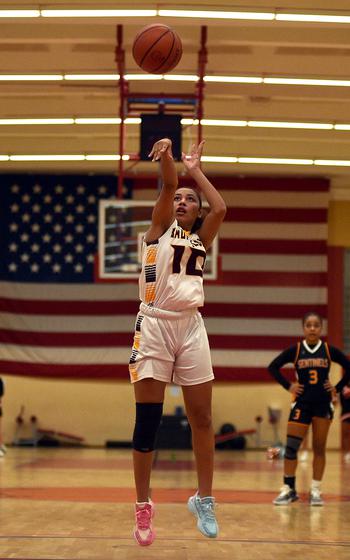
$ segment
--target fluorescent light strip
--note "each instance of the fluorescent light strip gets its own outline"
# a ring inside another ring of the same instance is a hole
[[[346,16],[317,14],[300,14],[282,13],[275,16],[276,21],[302,22],[319,23],[350,23],[350,16]]]
[[[275,158],[243,157],[238,157],[238,163],[255,164],[271,164],[294,165],[313,165],[313,159],[306,159],[284,158]]]
[[[36,18],[40,17],[47,18],[111,18],[154,17],[158,16],[168,18],[173,17],[177,18],[208,19],[243,20],[264,21],[271,21],[321,23],[346,24],[350,24],[350,15],[328,14],[288,13],[278,13],[278,10],[271,12],[244,11],[172,10],[153,9],[149,10],[136,9],[132,10],[108,9],[37,9],[27,10],[21,9],[13,10],[7,9],[0,10],[0,18]]]
[[[0,81],[63,81],[63,75],[57,74],[51,74],[47,75],[41,74],[4,74],[0,74]]]
[[[203,156],[202,161],[206,163],[250,164],[285,165],[320,166],[342,166],[350,167],[350,160],[328,160],[318,159],[288,158],[258,157],[222,156]],[[0,154],[0,162],[29,162],[33,161],[37,162],[64,161],[74,162],[75,161],[120,161],[120,154],[72,154],[32,155],[8,155]],[[123,155],[122,159],[126,161],[130,160],[130,155]]]
[[[266,128],[289,129],[329,130],[340,130],[345,131],[350,130],[350,124],[337,124],[327,123],[268,121],[216,119],[202,119],[200,123],[204,126],[237,127]],[[0,126],[25,125],[119,125],[121,121],[120,117],[86,117],[78,118],[68,117],[66,118],[26,118],[0,119]],[[185,126],[197,126],[199,123],[198,119],[183,118],[180,123]],[[129,117],[124,120],[126,125],[138,125],[142,122],[140,117]]]
[[[295,85],[318,86],[327,86],[346,87],[350,87],[350,80],[324,79],[285,78],[278,77],[274,78],[270,77],[271,78],[263,78],[263,84],[282,85]]]
[[[12,119],[0,119],[0,125],[6,125],[4,126],[13,125],[69,125],[74,124],[75,120],[74,118],[26,118],[22,119],[18,118],[14,118]]]
[[[350,87],[350,80],[302,78],[272,77],[244,76],[215,76],[209,75],[204,77],[204,81],[208,83],[229,83],[283,85],[310,86],[344,87]],[[0,74],[0,81],[60,81],[64,80],[71,81],[118,81],[121,75],[114,73],[109,74],[41,74]],[[172,81],[195,82],[199,80],[199,77],[195,75],[174,75],[151,74],[143,73],[145,74],[125,74],[124,79],[128,81]]]
[[[275,19],[275,13],[269,12],[235,12],[213,11],[205,11],[183,10],[163,10],[158,10],[158,15],[162,17],[172,17],[195,18],[220,19],[241,20],[270,20],[270,21]]]
[[[330,130],[334,129],[334,125],[330,123],[318,123],[288,122],[266,121],[248,121],[247,126],[257,128],[268,128],[291,129],[303,129],[326,130]]]
[[[236,157],[222,156],[202,156],[201,160],[202,162],[213,163],[236,163],[238,162],[238,158]]]
[[[162,76],[165,81],[177,81],[192,82],[196,82],[200,79],[197,75],[188,75],[166,74]]]
[[[65,74],[61,77],[65,80],[70,81],[77,81],[82,80],[82,81],[86,80],[95,81],[103,80],[104,81],[117,81],[121,78],[119,74],[110,73],[112,74]]]
[[[335,124],[334,127],[335,130],[339,130],[346,131],[350,130],[350,124]]]
[[[40,17],[40,10],[1,10],[0,8],[0,18],[35,18]]]
[[[210,83],[208,82],[215,83],[251,83],[260,84],[264,82],[264,78],[260,77],[233,76],[204,76],[204,81]]]
[[[126,79],[124,80],[137,81],[146,81],[150,80],[151,81],[158,80],[158,81],[163,79],[163,75],[161,74],[148,74],[144,73],[146,74],[125,74],[124,78]]]
[[[68,9],[64,10],[54,9],[44,9],[39,11],[42,17],[55,18],[60,18],[91,17],[108,17],[106,18],[115,17],[157,17],[157,10],[129,10],[107,9]]]
[[[204,126],[215,126],[236,127],[245,127],[248,125],[248,121],[242,120],[230,120],[210,119],[202,119],[200,123]],[[197,122],[193,122],[194,125],[198,125],[198,120],[195,121]],[[181,120],[181,124],[183,124],[182,122]]]
[[[314,165],[323,166],[350,166],[350,160],[327,160],[317,159],[315,160],[314,161]]]
[[[103,161],[120,160],[120,155],[114,154],[110,154],[102,155],[98,154],[94,155],[74,154],[55,154],[47,155],[49,154],[42,155],[38,154],[34,155],[32,154],[28,155],[0,155],[0,161],[28,162],[33,161],[40,161],[44,162],[55,161],[68,161],[72,162],[77,161]],[[122,159],[126,161],[130,159],[130,155],[123,155]]]

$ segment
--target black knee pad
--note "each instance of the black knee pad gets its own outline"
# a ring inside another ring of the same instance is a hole
[[[302,442],[302,438],[295,436],[287,435],[287,440],[285,454],[285,458],[291,460],[296,460],[297,458],[297,453],[299,449]]]
[[[163,409],[163,403],[136,403],[136,415],[135,426],[133,436],[133,448],[138,451],[146,453],[154,450],[156,438],[162,415]]]

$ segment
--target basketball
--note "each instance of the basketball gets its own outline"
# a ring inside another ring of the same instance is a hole
[[[182,54],[182,44],[179,35],[172,29],[165,24],[155,23],[142,28],[136,36],[134,40],[132,52],[134,60],[140,68],[146,72],[156,74],[162,74],[171,71],[180,61]]]

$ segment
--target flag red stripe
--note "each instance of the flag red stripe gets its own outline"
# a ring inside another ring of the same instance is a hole
[[[211,349],[226,349],[249,350],[253,352],[256,350],[271,350],[278,351],[295,344],[297,337],[290,336],[252,335],[253,336],[245,335],[225,335],[209,334],[208,336]]]
[[[133,332],[125,332],[121,333],[117,332],[53,332],[47,333],[36,331],[24,331],[0,329],[0,343],[36,346],[49,347],[109,347],[126,346],[131,348],[133,340]]]
[[[324,240],[308,240],[272,239],[245,239],[219,238],[219,253],[226,253],[262,254],[301,255],[323,255],[327,253],[327,242]]]
[[[87,332],[83,333],[69,332],[52,332],[48,333],[38,332],[0,329],[0,343],[47,347],[125,347],[131,348],[133,340],[133,332]],[[295,343],[294,337],[290,336],[248,335],[221,335],[209,333],[209,340],[212,349],[272,350],[277,350]]]
[[[297,208],[265,208],[259,207],[255,208],[249,207],[229,207],[225,217],[225,221],[245,222],[294,223],[326,223],[327,219],[327,208]]]
[[[137,300],[129,301],[100,301],[82,300],[78,301],[70,300],[66,301],[54,300],[30,300],[20,299],[0,298],[0,311],[12,313],[38,315],[47,315],[68,316],[91,315],[102,316],[126,314],[136,315],[140,304]]]
[[[112,379],[129,381],[129,376],[127,364],[106,365],[94,364],[69,365],[47,364],[39,364],[24,362],[13,362],[0,360],[0,369],[5,374],[14,374],[28,377],[32,377],[70,379],[89,379],[93,380]],[[214,370],[218,382],[225,381],[248,382],[275,382],[269,373],[266,368],[222,367],[215,367]],[[296,376],[293,371],[283,373],[291,380]]]
[[[328,179],[309,177],[271,177],[261,176],[239,177],[235,176],[229,177],[215,176],[208,177],[218,190],[226,190],[233,191],[237,190],[248,191],[265,191],[292,192],[328,192],[329,188],[329,183]],[[156,180],[148,176],[139,176],[134,179],[134,184],[133,188],[136,190],[155,189],[156,185]],[[195,183],[188,177],[183,177],[179,176],[179,186],[187,186]]]
[[[301,317],[310,310],[310,304],[263,304],[227,303],[207,302],[201,311],[204,318],[209,317],[223,317],[252,318],[277,318],[288,319],[292,318],[301,320]],[[312,309],[323,317],[327,314],[327,305],[313,305]]]
[[[139,302],[135,300],[131,301],[101,301],[97,302],[87,301],[20,300],[14,299],[0,298],[0,312],[5,312],[19,314],[66,316],[83,316],[136,315],[139,308]],[[255,304],[219,302],[206,302],[204,307],[201,310],[204,316],[209,317],[223,317],[266,318],[300,318],[310,309],[310,304]],[[313,305],[313,310],[318,312],[321,316],[325,316],[327,311],[327,305]],[[275,279],[275,273],[272,278]]]
[[[52,364],[48,363],[42,364],[24,362],[0,360],[0,370],[5,374],[14,374],[29,377],[41,377],[67,379],[119,379],[129,380],[128,365],[126,364],[105,365],[97,364],[80,364],[68,365]]]
[[[252,368],[236,367],[214,367],[214,373],[217,381],[222,382],[228,381],[233,382],[272,382],[276,383],[276,382],[266,368],[250,367]],[[284,376],[291,381],[295,379],[295,374],[294,369],[290,371],[283,371]]]

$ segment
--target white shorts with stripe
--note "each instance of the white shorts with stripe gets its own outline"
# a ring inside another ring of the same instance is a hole
[[[129,366],[131,382],[134,383],[142,379],[151,378],[164,382],[185,386],[197,385],[214,379],[208,338],[203,319],[197,308],[179,312],[173,311],[168,311],[151,307],[141,303],[139,312],[136,318],[134,341]]]

